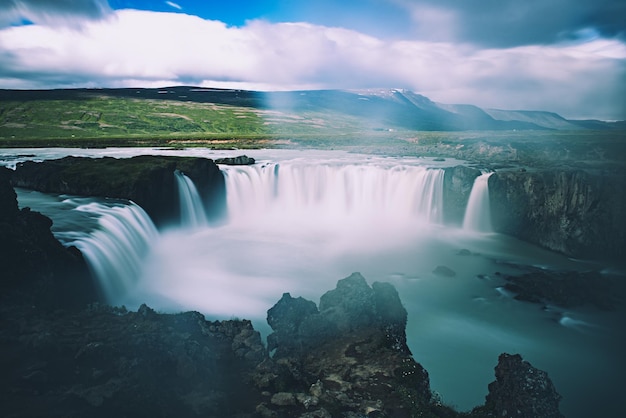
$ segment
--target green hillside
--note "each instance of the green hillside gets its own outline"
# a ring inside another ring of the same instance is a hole
[[[239,99],[235,94],[204,96],[204,100],[185,100],[175,97],[155,94],[156,90],[139,90],[142,94],[140,98],[129,97],[129,90],[98,90],[36,91],[4,91],[0,95],[0,146],[9,147],[42,146],[108,146],[159,145],[210,146],[214,148],[235,146],[239,147],[264,146],[269,142],[279,143],[299,138],[321,138],[361,132],[359,117],[316,111],[301,111],[295,112],[271,110],[258,105],[252,107],[247,99]]]

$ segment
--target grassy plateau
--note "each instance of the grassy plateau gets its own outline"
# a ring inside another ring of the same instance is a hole
[[[623,166],[626,155],[626,129],[528,130],[481,130],[427,131],[410,129],[397,125],[398,117],[380,117],[386,107],[376,107],[376,116],[350,110],[365,103],[331,102],[334,96],[330,93],[320,99],[290,106],[271,106],[253,92],[186,88],[158,89],[0,91],[0,148],[53,147],[125,147],[142,146],[179,148],[204,147],[215,149],[288,148],[308,148],[341,149],[375,154],[451,157],[487,164],[507,164],[536,166],[572,165],[589,168]],[[426,119],[430,114],[422,113]]]

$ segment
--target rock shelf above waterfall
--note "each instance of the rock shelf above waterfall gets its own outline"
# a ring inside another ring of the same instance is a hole
[[[110,158],[68,157],[40,162],[27,161],[17,164],[12,180],[13,185],[43,192],[128,199],[135,202],[144,209],[159,227],[180,219],[180,209],[177,186],[174,172],[179,171],[192,180],[205,205],[206,214],[212,218],[217,218],[223,214],[225,209],[224,178],[216,164],[211,159],[195,157],[153,156],[143,155],[130,158]]]

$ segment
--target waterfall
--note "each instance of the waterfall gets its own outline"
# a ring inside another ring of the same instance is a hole
[[[158,238],[159,234],[151,220],[142,208],[132,202],[128,205],[107,206],[96,202],[77,207],[76,210],[92,213],[98,215],[98,229],[76,240],[73,244],[80,249],[92,271],[98,279],[103,290],[109,301],[113,303],[134,287],[140,276],[144,258],[149,253],[151,245]]]
[[[207,223],[205,209],[199,194],[192,180],[183,173],[178,170],[175,170],[175,175],[179,193],[180,208],[181,222],[181,226],[189,228],[196,228],[206,226]]]
[[[475,179],[468,202],[464,218],[463,229],[468,231],[483,232],[492,232],[489,194],[488,181],[493,172],[482,174]]]
[[[316,227],[336,227],[346,224],[370,225],[391,222],[397,223],[418,221],[424,223],[436,224],[442,222],[443,202],[443,170],[408,165],[388,166],[346,164],[304,164],[299,161],[290,163],[231,167],[225,167],[228,212],[231,222],[253,223],[273,221],[281,225],[290,224],[294,226],[312,224]]]

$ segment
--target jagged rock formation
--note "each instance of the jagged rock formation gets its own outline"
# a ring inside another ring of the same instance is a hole
[[[498,364],[495,369],[496,381],[489,384],[489,393],[486,397],[486,403],[484,407],[476,410],[480,410],[488,416],[514,418],[538,417],[545,418],[563,418],[558,407],[561,397],[556,391],[552,382],[546,373],[533,367],[529,362],[523,361],[521,356],[503,353],[499,357]]]
[[[205,204],[205,208],[208,216],[214,218],[221,216],[225,210],[225,187],[223,175],[215,163],[211,159],[197,158],[150,156],[145,155],[124,159],[118,159],[109,157],[99,158],[66,157],[61,159],[38,162],[28,161],[17,165],[12,181],[14,186],[46,192],[128,199],[140,205],[151,217],[158,226],[180,218],[174,170],[179,170],[189,177],[194,183]]]
[[[394,287],[386,283],[374,283],[371,288],[359,273],[355,273],[338,282],[336,289],[326,293],[320,298],[319,310],[313,302],[291,297],[287,292],[276,305],[268,311],[268,322],[275,333],[268,335],[268,350],[275,350],[272,359],[265,362],[255,373],[255,383],[265,391],[265,401],[256,410],[264,417],[378,416],[382,417],[445,416],[451,410],[432,402],[428,374],[413,358],[406,344],[405,330],[407,314]]]
[[[92,301],[98,298],[96,287],[91,279],[81,253],[75,248],[66,249],[54,237],[51,231],[52,221],[48,218],[27,208],[19,210],[16,195],[9,182],[12,171],[0,166],[0,293],[3,299],[8,298],[26,303],[49,308],[84,304],[87,301]]]
[[[626,219],[623,215],[626,211],[626,177],[623,170],[614,171],[590,172],[579,170],[556,169],[536,171],[499,171],[490,177],[489,184],[491,203],[492,222],[495,230],[570,256],[578,257],[623,259],[626,255]]]

